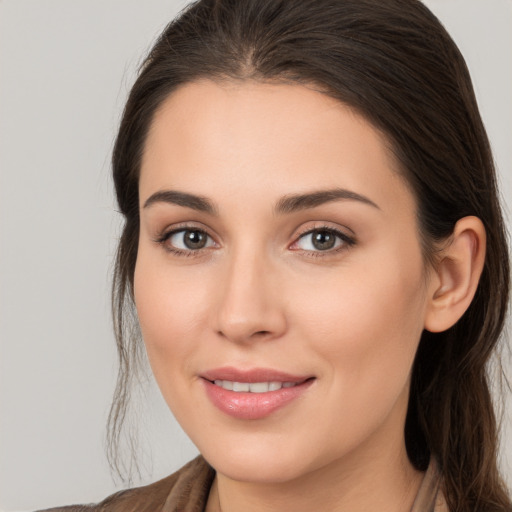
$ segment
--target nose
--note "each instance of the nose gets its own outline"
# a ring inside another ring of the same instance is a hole
[[[278,271],[269,262],[264,256],[239,252],[226,261],[225,270],[219,276],[220,290],[220,299],[216,310],[215,327],[218,335],[236,343],[249,343],[259,340],[269,340],[279,338],[287,330],[287,323],[284,309],[285,299],[279,287]]]

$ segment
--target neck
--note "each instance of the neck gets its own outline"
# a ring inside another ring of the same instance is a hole
[[[254,512],[264,510],[268,512],[281,512],[286,509],[296,512],[309,512],[314,509],[329,512],[360,512],[374,510],[381,512],[409,512],[411,508],[424,475],[414,469],[407,457],[403,440],[399,449],[394,442],[384,450],[376,451],[374,446],[369,446],[366,454],[358,450],[357,455],[348,456],[291,481],[276,483],[240,482],[218,473],[212,486],[206,512]]]

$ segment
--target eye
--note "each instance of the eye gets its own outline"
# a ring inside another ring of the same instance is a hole
[[[164,245],[166,249],[172,252],[180,254],[194,252],[206,248],[214,246],[215,244],[211,237],[204,230],[188,228],[189,229],[184,229],[174,230],[162,236],[158,241]]]
[[[313,252],[325,252],[336,251],[355,244],[355,240],[344,233],[333,228],[316,228],[318,229],[311,230],[301,235],[297,241],[293,244],[293,248]]]

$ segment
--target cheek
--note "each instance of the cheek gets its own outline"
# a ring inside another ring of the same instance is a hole
[[[380,264],[353,266],[345,273],[342,268],[336,276],[308,287],[309,293],[294,292],[294,297],[304,297],[294,309],[299,312],[297,320],[301,325],[301,330],[317,353],[329,363],[327,367],[332,379],[343,388],[360,397],[363,402],[365,397],[383,397],[387,393],[392,395],[400,392],[407,382],[423,327],[425,296],[422,274],[421,256],[415,255],[407,264],[397,264],[384,266]]]
[[[350,273],[342,269],[329,279],[308,283],[307,290],[296,290],[291,296],[296,298],[292,308],[296,311],[295,322],[298,334],[309,347],[307,351],[321,373],[319,382],[322,386],[322,400],[315,405],[315,411],[303,419],[313,433],[317,431],[316,418],[322,418],[323,428],[319,435],[330,435],[339,453],[347,453],[389,419],[400,437],[407,406],[410,373],[423,327],[422,318],[424,300],[421,260],[405,269],[397,265],[386,267],[387,272],[381,272],[382,266],[365,267],[350,266]]]
[[[193,352],[197,345],[198,341],[197,333],[200,328],[204,318],[200,313],[200,305],[204,303],[205,287],[199,286],[197,282],[190,282],[186,272],[172,272],[172,267],[157,258],[150,258],[145,249],[141,248],[138,255],[134,278],[134,297],[141,330],[151,367],[159,384],[166,378],[165,374],[175,366],[181,365],[188,360],[187,356]]]

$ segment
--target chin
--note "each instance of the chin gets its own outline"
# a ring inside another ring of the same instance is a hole
[[[321,462],[317,460],[308,462],[308,456],[304,453],[304,449],[296,449],[290,448],[285,450],[271,446],[266,448],[257,442],[248,445],[233,444],[228,450],[222,442],[219,449],[200,450],[207,461],[216,471],[232,480],[264,484],[281,483],[291,481],[315,469],[316,465],[320,466]]]
[[[265,484],[276,484],[291,481],[300,476],[303,472],[296,462],[292,463],[280,460],[249,460],[245,458],[237,456],[225,457],[216,465],[211,464],[215,461],[208,461],[216,470],[216,471],[233,480],[238,481]]]

